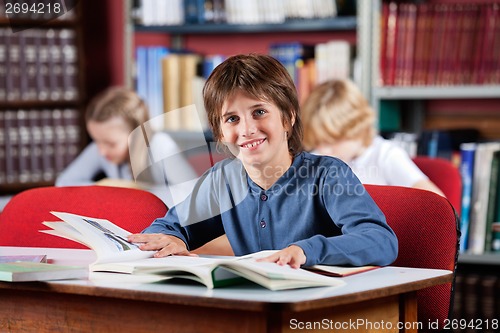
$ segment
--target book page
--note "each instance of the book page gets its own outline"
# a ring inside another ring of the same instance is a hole
[[[69,232],[70,237],[74,237],[94,250],[97,255],[97,262],[108,262],[138,259],[152,257],[155,251],[143,251],[139,249],[138,245],[128,241],[127,238],[130,233],[107,220],[77,215],[69,213],[57,212],[50,212],[64,221],[76,230]],[[66,232],[70,229],[65,228]]]

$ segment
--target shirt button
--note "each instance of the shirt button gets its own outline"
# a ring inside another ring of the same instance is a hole
[[[262,201],[266,201],[268,198],[268,196],[264,194],[261,194],[261,197],[260,197]]]
[[[261,220],[260,223],[261,228],[265,228],[266,226],[266,222],[263,220]]]

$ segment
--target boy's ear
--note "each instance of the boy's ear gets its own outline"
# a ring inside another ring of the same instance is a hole
[[[291,121],[290,126],[291,127],[290,130],[290,132],[293,127],[295,123],[296,117],[296,113],[292,113]]]

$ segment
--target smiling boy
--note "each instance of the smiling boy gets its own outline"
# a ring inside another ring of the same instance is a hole
[[[312,155],[302,150],[302,125],[295,86],[285,68],[275,59],[266,55],[251,54],[230,57],[215,69],[206,82],[203,93],[208,119],[216,140],[230,151],[234,158],[221,161],[202,177],[191,195],[183,202],[169,210],[165,217],[157,219],[141,234],[130,235],[129,241],[142,243],[141,250],[157,250],[156,258],[174,254],[189,255],[190,251],[225,233],[235,254],[242,255],[263,250],[280,250],[263,260],[296,267],[318,264],[343,265],[388,265],[397,257],[397,239],[382,213],[346,164],[336,158]]]

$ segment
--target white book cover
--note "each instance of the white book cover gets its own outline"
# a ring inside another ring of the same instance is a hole
[[[483,254],[484,250],[486,231],[486,226],[489,192],[492,160],[494,152],[500,150],[500,143],[496,142],[488,142],[484,143],[478,143],[474,163],[473,183],[471,209],[469,244],[467,252],[471,254]]]

